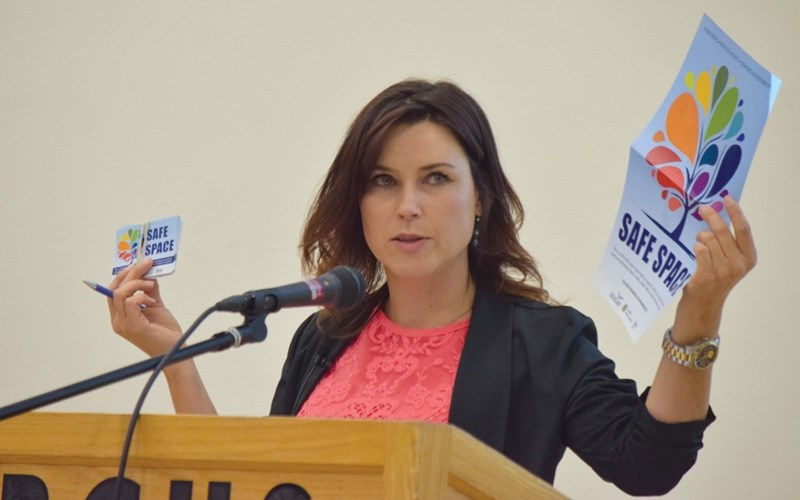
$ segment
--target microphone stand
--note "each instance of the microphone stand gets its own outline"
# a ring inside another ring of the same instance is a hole
[[[154,369],[164,356],[158,356],[78,382],[0,408],[0,421],[41,407],[56,402],[129,378]],[[176,351],[167,364],[171,364],[212,351],[223,351],[232,346],[237,347],[245,344],[261,342],[267,338],[267,330],[265,321],[268,313],[247,315],[242,325],[214,335],[208,340],[182,348]]]

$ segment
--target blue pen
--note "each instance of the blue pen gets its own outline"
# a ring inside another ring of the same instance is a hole
[[[99,293],[113,299],[113,291],[93,281],[83,280],[84,283],[89,287]],[[147,307],[143,304],[139,304],[140,309],[144,309]]]
[[[106,296],[113,299],[113,291],[97,283],[91,281],[83,280],[86,285],[97,292]]]

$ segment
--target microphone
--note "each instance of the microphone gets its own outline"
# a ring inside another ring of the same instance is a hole
[[[273,288],[251,291],[242,294],[229,297],[217,303],[215,307],[218,311],[238,312],[247,315],[254,315],[274,312],[285,307],[298,307],[315,305],[345,310],[352,308],[361,302],[365,296],[366,288],[364,279],[359,272],[348,266],[337,266],[330,271],[314,279],[281,286]]]

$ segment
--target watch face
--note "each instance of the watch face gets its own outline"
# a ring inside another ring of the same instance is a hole
[[[715,360],[717,356],[718,352],[718,346],[711,344],[709,344],[702,347],[696,352],[695,365],[698,368],[705,368],[711,365]]]

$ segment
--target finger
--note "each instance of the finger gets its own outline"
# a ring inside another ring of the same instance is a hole
[[[121,271],[113,278],[108,287],[109,289],[113,291],[120,287],[124,283],[131,280],[139,279],[151,269],[153,265],[152,259],[148,257],[147,259],[126,268]],[[111,302],[109,302],[109,307],[111,307]]]
[[[131,270],[131,267],[128,267],[116,274],[110,283],[108,287],[112,292],[118,289],[124,281]],[[109,310],[110,315],[113,323],[119,309],[119,303],[115,303],[113,292],[112,295],[113,296],[108,298],[107,303]]]
[[[143,277],[153,266],[153,260],[148,257],[142,261],[137,263],[127,269],[131,270],[126,274],[125,279],[139,279]]]
[[[705,268],[713,272],[715,263],[724,261],[725,255],[718,239],[715,234],[710,231],[700,231],[697,235],[696,239],[699,245],[694,250],[700,249],[702,256],[701,262],[701,255],[696,253],[697,264],[700,269],[701,263],[707,267]]]
[[[127,319],[129,310],[126,305],[127,300],[137,294],[137,292],[151,293],[157,285],[156,280],[146,279],[133,279],[128,275],[120,285],[113,290],[113,296],[109,301],[109,309],[112,319],[118,317],[123,321]]]
[[[112,290],[116,288],[125,278],[130,271],[131,267],[127,267],[115,275],[108,287]]]
[[[694,247],[694,252],[697,265],[692,277],[686,288],[692,288],[693,285],[698,284],[703,285],[708,281],[709,277],[714,275],[713,264],[713,260],[711,255],[711,251],[706,244],[701,241],[700,235],[698,235],[697,241]]]
[[[149,320],[143,313],[148,305],[154,300],[143,293],[138,293],[124,299],[120,308],[116,311],[115,315],[112,319],[112,327],[115,332],[132,341],[131,335],[142,330]]]
[[[735,240],[741,252],[746,258],[751,267],[755,265],[757,260],[757,252],[750,225],[743,212],[740,205],[729,195],[722,199],[726,210],[730,218],[735,234]]]
[[[149,293],[153,291],[157,285],[157,281],[154,279],[140,278],[138,279],[129,279],[124,282],[114,290],[115,295],[118,293],[124,297],[130,296],[139,291],[143,291]]]
[[[710,249],[708,247],[701,239],[700,235],[698,233],[697,242],[694,247],[695,256],[698,270],[705,269],[709,269],[713,267],[713,262]]]
[[[699,211],[714,237],[718,240],[720,248],[723,252],[723,255],[732,255],[740,252],[736,243],[733,235],[722,217],[712,208],[708,206],[700,206]]]
[[[149,280],[153,285],[152,289],[148,293],[149,296],[158,304],[164,305],[160,293],[160,286],[158,280],[153,279]]]
[[[110,290],[114,290],[127,281],[139,279],[143,277],[153,266],[153,261],[150,257],[140,262],[134,264],[122,270],[114,277],[109,285]]]
[[[138,293],[126,298],[124,302],[126,315],[129,317],[133,316],[137,314],[142,314],[142,312],[148,305],[151,306],[155,305],[155,299],[149,296],[145,293]]]

